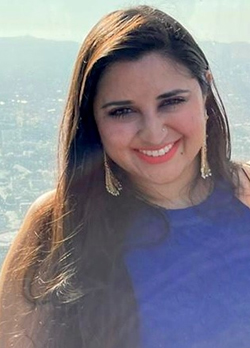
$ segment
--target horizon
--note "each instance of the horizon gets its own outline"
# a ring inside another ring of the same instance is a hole
[[[42,3],[37,0],[25,0],[21,2],[18,0],[2,0],[0,4],[0,10],[2,15],[0,31],[0,37],[14,37],[30,35],[39,38],[60,41],[74,41],[80,43],[97,21],[106,14],[117,9],[126,7],[139,5],[143,4],[157,7],[172,16],[187,28],[197,41],[212,41],[225,43],[232,42],[250,42],[250,1],[246,0],[236,0],[232,1],[224,0],[169,0],[167,3],[163,0],[110,0],[107,3],[102,0],[92,0],[86,9],[86,2],[79,0],[52,0]]]
[[[0,39],[23,39],[27,38],[46,41],[65,42],[70,42],[75,43],[80,45],[82,42],[71,39],[67,39],[63,38],[59,39],[60,38],[55,38],[41,37],[30,34],[26,34],[20,35],[22,34],[18,35],[14,35],[4,36],[0,36]],[[227,42],[229,41],[223,41],[208,39],[196,39],[197,42],[205,42],[223,44],[236,44],[234,43],[241,44],[245,44],[250,45],[250,41],[233,41]]]

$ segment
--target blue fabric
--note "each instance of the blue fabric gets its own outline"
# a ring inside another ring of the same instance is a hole
[[[216,187],[207,200],[197,206],[178,210],[166,210],[156,211],[152,208],[146,207],[133,222],[129,230],[129,239],[130,247],[126,255],[126,263],[133,285],[138,306],[140,325],[141,348],[250,348],[250,209],[243,204],[228,191],[221,187]],[[165,222],[169,220],[169,229]]]

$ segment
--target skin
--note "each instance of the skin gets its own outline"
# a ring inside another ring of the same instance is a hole
[[[99,82],[94,103],[95,118],[104,148],[110,158],[126,171],[141,189],[152,197],[154,202],[175,207],[180,207],[188,205],[187,198],[187,189],[199,169],[199,163],[198,154],[204,140],[206,123],[205,116],[205,98],[202,93],[199,83],[192,77],[186,68],[156,53],[145,54],[140,60],[118,62],[109,67]],[[174,146],[169,152],[166,159],[159,163],[160,159],[155,163],[148,163],[147,156],[142,156],[138,150],[154,150],[163,148],[167,145]],[[165,95],[173,91],[174,95],[170,97]]]
[[[172,202],[172,206],[181,206],[184,200],[184,195],[180,196],[180,192],[189,185],[194,175],[199,169],[198,153],[204,138],[205,124],[204,111],[205,99],[196,80],[194,80],[184,68],[156,54],[150,54],[135,62],[124,62],[113,65],[103,76],[99,84],[97,94],[94,105],[95,117],[104,147],[110,157],[128,172],[132,179],[146,192],[153,192],[155,200],[159,201],[159,194]],[[0,285],[0,316],[1,320],[0,333],[1,347],[10,347],[9,336],[15,341],[14,346],[20,348],[30,348],[35,346],[27,337],[42,324],[43,320],[40,313],[31,306],[23,296],[23,286],[22,277],[18,279],[13,271],[20,256],[28,246],[39,244],[41,240],[37,233],[35,221],[42,211],[47,210],[46,206],[53,202],[56,192],[52,191],[45,194],[33,203],[26,216],[20,230],[9,251],[1,270]],[[154,164],[147,163],[138,156],[134,149],[146,148],[150,149],[180,139],[180,143],[173,157],[162,163]],[[250,207],[250,165],[245,164],[244,168],[249,178],[239,169],[240,185],[238,196],[242,203]],[[159,95],[176,89],[182,88],[190,90],[189,97],[185,103],[169,105],[169,98],[157,99]],[[131,105],[124,105],[127,111],[124,118],[114,118],[109,115],[114,106],[102,107],[108,103],[121,100],[131,100]],[[11,333],[25,330],[25,334],[17,337]],[[23,323],[23,314],[32,312]],[[167,205],[166,200],[160,200],[163,206]],[[162,132],[162,126],[166,127],[166,131]],[[187,200],[184,204],[191,204]],[[17,320],[12,320],[16,316]]]

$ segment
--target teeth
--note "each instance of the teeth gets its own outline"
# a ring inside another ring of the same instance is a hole
[[[147,150],[149,151],[145,150],[139,150],[139,152],[143,153],[145,155],[155,157],[162,156],[166,154],[166,153],[170,151],[174,144],[172,144],[174,143],[170,144],[159,150]]]

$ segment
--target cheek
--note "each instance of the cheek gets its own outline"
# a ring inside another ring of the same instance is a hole
[[[179,132],[188,137],[201,138],[203,138],[205,130],[205,118],[204,118],[202,113],[197,114],[197,110],[196,112],[187,114],[182,116],[178,121],[178,128]]]
[[[133,129],[132,128],[125,125],[115,124],[112,122],[105,122],[98,124],[98,128],[102,143],[107,150],[112,151],[112,152],[122,148],[123,147],[128,146],[128,145],[133,137],[134,133]]]
[[[124,147],[126,143],[126,138],[122,137],[124,136],[119,136],[116,134],[111,134],[107,133],[109,134],[103,134],[101,137],[102,142],[104,147],[109,151],[113,152],[117,152],[120,148]]]

